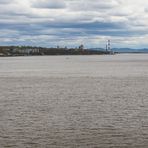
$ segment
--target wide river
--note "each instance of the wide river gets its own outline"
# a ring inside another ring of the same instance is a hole
[[[83,56],[51,56],[17,57],[0,57],[0,148],[84,148],[148,148],[148,54],[119,54],[115,55],[105,55]]]

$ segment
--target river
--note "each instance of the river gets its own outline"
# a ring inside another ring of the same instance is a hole
[[[0,147],[19,148],[148,148],[148,82],[148,54],[118,54],[116,55],[104,55],[82,56],[39,56],[17,57],[1,57],[0,60]]]

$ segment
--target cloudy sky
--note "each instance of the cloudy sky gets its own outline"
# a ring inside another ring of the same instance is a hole
[[[22,45],[45,46],[47,47],[59,45],[62,46],[74,47],[83,44],[87,47],[105,47],[106,40],[111,39],[112,43],[112,47],[124,47],[141,48],[148,47],[148,0],[0,0],[0,45]]]

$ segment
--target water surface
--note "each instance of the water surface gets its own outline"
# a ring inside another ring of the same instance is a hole
[[[147,148],[148,144],[148,67],[148,54],[122,54],[120,55],[84,56],[48,56],[26,57],[10,57],[0,58],[0,147],[23,148],[77,148],[75,147],[84,148]]]

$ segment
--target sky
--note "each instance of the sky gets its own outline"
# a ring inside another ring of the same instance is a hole
[[[105,48],[106,43],[109,38],[111,41],[112,48],[121,48],[125,47],[132,48],[148,48],[148,0],[0,0],[0,45],[29,45],[33,46],[54,47],[58,45],[62,47],[66,46],[69,47],[75,47],[81,44],[88,48],[93,48],[98,47]]]

